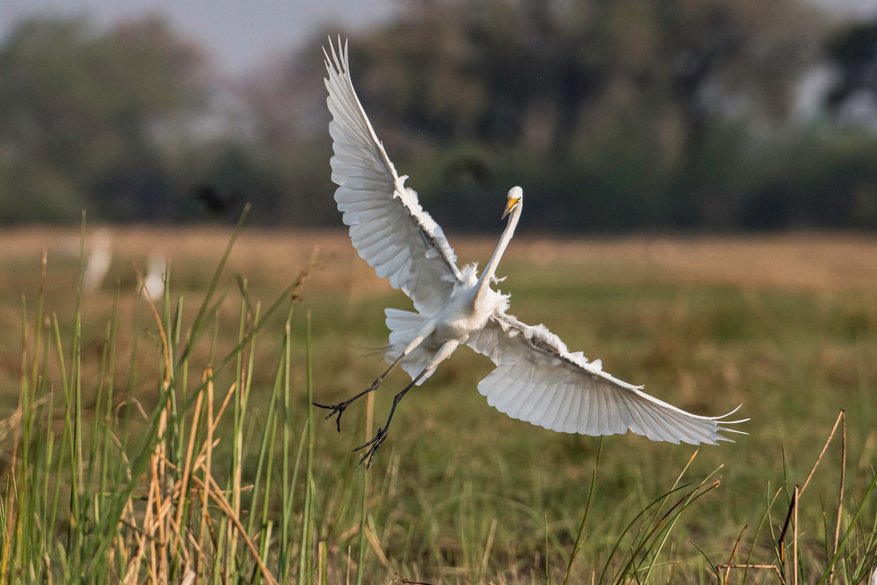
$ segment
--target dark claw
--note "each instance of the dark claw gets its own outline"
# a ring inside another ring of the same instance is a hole
[[[324,418],[327,420],[333,416],[337,414],[336,424],[338,432],[340,433],[340,420],[342,415],[344,411],[347,407],[349,403],[345,402],[340,403],[335,405],[325,405],[319,404],[314,402],[313,405],[321,408],[328,409],[332,411]]]
[[[355,452],[370,446],[370,448],[360,460],[358,466],[368,459],[367,468],[368,470],[378,448],[382,445],[387,436],[387,431],[379,428],[377,435],[369,441],[353,450]]]

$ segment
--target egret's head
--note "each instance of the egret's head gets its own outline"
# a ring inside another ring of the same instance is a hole
[[[515,207],[520,205],[522,200],[523,195],[523,191],[521,187],[515,185],[508,193],[508,203],[502,216],[503,220]]]

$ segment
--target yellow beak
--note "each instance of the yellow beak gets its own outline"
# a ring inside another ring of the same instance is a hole
[[[508,215],[518,202],[519,202],[520,198],[509,198],[507,205],[501,219],[503,219]]]

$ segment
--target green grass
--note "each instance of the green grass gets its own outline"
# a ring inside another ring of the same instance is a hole
[[[385,344],[384,306],[408,307],[402,293],[356,296],[340,288],[300,285],[321,261],[279,286],[263,274],[227,274],[231,244],[211,276],[200,262],[193,278],[185,257],[175,258],[164,298],[153,307],[128,291],[105,291],[101,301],[80,296],[76,282],[80,261],[51,261],[39,279],[23,276],[25,300],[0,306],[4,327],[0,341],[3,471],[0,511],[0,582],[204,582],[378,583],[404,579],[430,583],[753,583],[794,582],[796,557],[798,583],[861,583],[877,562],[877,496],[873,495],[877,423],[877,314],[872,293],[816,293],[654,282],[598,281],[586,273],[547,266],[541,274],[522,262],[505,265],[514,314],[530,323],[544,322],[573,348],[603,359],[606,370],[688,410],[716,415],[742,404],[741,415],[751,417],[737,443],[697,449],[627,435],[599,438],[558,434],[508,418],[489,407],[474,386],[491,369],[488,361],[464,348],[401,403],[388,439],[368,473],[351,451],[374,434],[366,399],[346,410],[340,435],[310,403],[339,401],[365,388],[383,369],[381,359],[367,350]],[[396,372],[376,395],[371,416],[381,422],[405,376]],[[848,412],[791,516],[794,485],[803,486],[842,408]],[[845,473],[837,552],[834,543],[841,469]],[[718,564],[775,565],[772,569],[715,569]]]

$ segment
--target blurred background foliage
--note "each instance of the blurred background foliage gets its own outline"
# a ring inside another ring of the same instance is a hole
[[[544,232],[709,231],[816,229],[877,229],[877,23],[840,21],[798,0],[479,0],[426,0],[402,7],[396,20],[350,35],[351,67],[359,95],[400,174],[409,174],[426,207],[447,229],[473,231],[497,224],[501,197],[511,185],[522,184],[529,198],[525,229]],[[83,18],[39,18],[21,21],[0,47],[0,223],[77,221],[83,207],[94,220],[120,222],[232,221],[245,201],[253,201],[252,221],[266,225],[338,226],[328,161],[331,152],[320,46],[342,31],[329,26],[302,47],[235,78],[217,72],[206,52],[157,16],[101,28]]]

